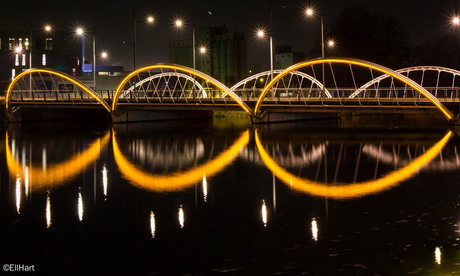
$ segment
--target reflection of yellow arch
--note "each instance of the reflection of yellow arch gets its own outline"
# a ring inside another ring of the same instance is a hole
[[[272,81],[263,89],[254,109],[253,114],[257,115],[260,110],[263,101],[266,95],[275,83],[288,74],[293,71],[301,69],[301,68],[318,64],[331,63],[339,63],[352,65],[356,65],[366,67],[389,75],[407,84],[430,100],[434,105],[436,105],[449,120],[453,118],[453,114],[435,97],[425,89],[421,86],[412,80],[386,67],[369,62],[356,59],[332,58],[327,59],[321,59],[303,62],[294,65],[288,68],[281,73],[274,77]]]
[[[193,185],[194,185],[203,179],[203,175],[212,176],[220,171],[237,157],[240,151],[249,141],[249,132],[245,131],[233,145],[214,159],[200,166],[196,167],[184,172],[177,172],[171,175],[159,175],[147,173],[131,163],[124,157],[119,148],[114,131],[113,134],[113,149],[115,160],[119,169],[125,178],[135,185],[141,188],[161,192],[168,192],[181,190]]]
[[[380,192],[395,186],[399,183],[411,177],[415,172],[433,159],[443,148],[451,136],[452,132],[450,131],[438,142],[422,155],[415,159],[409,164],[376,180],[365,181],[365,182],[351,184],[337,183],[333,186],[328,186],[327,184],[300,178],[290,173],[282,168],[271,158],[262,145],[256,129],[255,135],[255,139],[258,150],[261,157],[266,166],[280,179],[285,183],[295,189],[313,195],[333,198],[338,199],[343,199],[363,196]]]
[[[242,99],[227,87],[223,84],[215,79],[197,70],[192,69],[184,66],[169,64],[157,64],[155,65],[147,66],[136,70],[125,77],[119,85],[117,89],[113,98],[112,107],[112,111],[115,111],[120,93],[126,83],[134,76],[144,71],[158,69],[168,69],[182,71],[194,75],[203,79],[211,83],[231,96],[247,113],[252,114],[251,110]]]
[[[28,170],[28,176],[30,183],[31,189],[41,189],[53,187],[61,184],[77,175],[98,158],[102,149],[107,145],[110,139],[110,131],[102,139],[98,139],[90,144],[89,148],[82,153],[77,153],[72,157],[60,163],[49,166],[46,170],[34,168],[33,169],[32,164]],[[8,141],[8,134],[6,134],[6,153],[7,165],[11,176],[19,175],[20,177],[24,177],[26,173],[23,169],[22,165],[15,160],[10,149]]]
[[[79,87],[88,93],[100,103],[104,106],[105,109],[109,112],[111,111],[110,107],[105,100],[101,98],[98,94],[81,82],[68,75],[55,70],[49,69],[32,69],[23,72],[15,77],[9,86],[5,97],[6,107],[8,110],[10,95],[12,91],[14,86],[18,80],[26,75],[34,73],[47,73],[58,76],[71,82]]]

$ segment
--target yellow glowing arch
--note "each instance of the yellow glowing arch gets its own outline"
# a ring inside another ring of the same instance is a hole
[[[71,82],[79,87],[96,99],[99,103],[103,105],[105,109],[109,112],[111,112],[111,109],[108,103],[94,91],[78,80],[68,75],[58,71],[51,69],[32,69],[23,72],[15,77],[8,87],[7,92],[5,98],[6,108],[8,109],[10,98],[10,94],[12,93],[13,87],[17,84],[18,80],[27,75],[30,75],[34,73],[46,73],[58,76],[62,78]]]
[[[48,188],[52,188],[58,185],[66,184],[64,183],[73,178],[83,171],[86,167],[98,159],[103,148],[105,148],[110,140],[110,132],[108,132],[103,138],[99,138],[90,144],[88,148],[82,153],[78,153],[63,162],[51,165],[44,171],[41,167],[40,169],[34,168],[31,164],[26,173],[24,171],[22,165],[15,160],[8,143],[8,134],[6,134],[6,157],[8,170],[12,176],[17,176],[24,177],[27,172],[31,189],[38,190]]]
[[[259,113],[262,103],[266,95],[276,82],[285,76],[293,71],[298,70],[305,67],[318,64],[333,63],[337,63],[361,66],[381,72],[390,76],[405,83],[423,95],[431,101],[449,120],[453,118],[453,114],[435,97],[429,92],[421,86],[412,80],[395,71],[383,66],[370,62],[356,59],[344,58],[328,58],[322,59],[302,62],[289,67],[281,73],[274,77],[272,81],[263,89],[261,93],[253,111],[253,114],[256,115]]]
[[[262,145],[256,129],[255,138],[257,148],[262,159],[266,166],[280,179],[285,183],[295,189],[312,195],[340,199],[344,199],[363,196],[380,192],[395,186],[401,182],[409,178],[422,167],[436,157],[451,137],[452,132],[450,131],[438,142],[422,155],[415,159],[409,164],[376,180],[372,180],[359,183],[347,184],[341,183],[337,183],[333,186],[310,180],[300,178],[290,173],[282,168],[271,158]]]
[[[118,86],[113,98],[112,107],[112,111],[115,111],[118,101],[119,96],[123,88],[128,81],[134,76],[144,71],[158,69],[168,69],[180,71],[185,72],[205,80],[211,83],[232,97],[247,113],[252,114],[251,108],[249,108],[245,102],[237,95],[222,83],[215,79],[197,70],[189,68],[184,66],[171,64],[155,64],[157,65],[152,65],[141,68],[134,71],[124,78]]]
[[[169,192],[182,190],[197,183],[203,179],[203,175],[211,176],[219,172],[237,157],[241,149],[245,147],[249,141],[249,131],[245,131],[231,147],[217,156],[216,158],[202,165],[183,172],[177,172],[170,175],[161,175],[148,173],[143,171],[139,168],[131,163],[124,157],[119,148],[114,131],[113,134],[113,149],[114,157],[119,169],[124,177],[126,179],[138,187],[149,190],[160,192]]]

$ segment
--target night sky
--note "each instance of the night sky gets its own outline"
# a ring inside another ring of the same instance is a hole
[[[269,27],[270,1],[226,0],[211,0],[189,1],[182,0],[160,1],[67,1],[60,4],[44,4],[40,1],[3,4],[0,13],[0,30],[28,30],[30,19],[34,28],[39,28],[46,23],[52,24],[54,28],[71,31],[79,24],[91,29],[95,26],[97,43],[97,50],[108,50],[110,54],[109,64],[122,65],[128,70],[132,70],[132,46],[120,42],[133,40],[133,9],[135,9],[137,24],[137,66],[169,61],[168,44],[170,40],[191,38],[191,26],[193,21],[197,30],[201,27],[226,26],[232,31],[245,33],[248,47],[248,63],[262,64],[262,69],[269,69],[269,47],[268,40],[262,41],[254,36],[255,29],[259,27]],[[384,1],[368,0],[326,0],[308,1],[286,0],[272,0],[273,14],[273,36],[275,45],[292,45],[294,51],[308,52],[314,43],[318,43],[320,38],[320,25],[319,17],[315,19],[307,19],[303,13],[306,6],[314,6],[324,17],[326,33],[342,10],[346,7],[356,5],[366,6],[373,12],[395,18],[409,34],[409,41],[414,44],[423,42],[440,33],[449,31],[450,18],[458,8],[458,0],[435,1],[431,0],[388,0]],[[184,18],[188,25],[186,29],[176,30],[173,25],[173,20],[177,17]],[[151,13],[157,18],[154,25],[148,25],[144,19]],[[88,39],[88,53],[91,46]]]

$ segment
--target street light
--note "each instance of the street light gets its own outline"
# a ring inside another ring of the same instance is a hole
[[[460,17],[456,16],[452,18],[452,24],[456,25],[460,25]]]
[[[183,24],[183,21],[181,19],[177,19],[175,22],[175,26],[178,28],[181,28]]]
[[[153,16],[148,16],[147,18],[147,22],[150,23],[154,23],[155,19]]]
[[[335,43],[333,40],[329,40],[328,42],[328,46],[331,47],[332,47],[336,44]]]
[[[108,58],[108,53],[106,51],[102,51],[104,52],[101,52],[101,58],[106,59]]]
[[[265,32],[263,30],[259,30],[257,31],[257,35],[259,38],[263,38],[265,36]]]
[[[93,64],[92,68],[93,74],[93,89],[96,90],[96,46],[95,31],[93,28]],[[81,27],[77,27],[76,32],[77,35],[82,37],[82,76],[85,62],[84,64],[85,58],[84,60],[85,52],[85,30]]]

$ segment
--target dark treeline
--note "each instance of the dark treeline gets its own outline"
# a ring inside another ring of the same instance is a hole
[[[363,6],[353,6],[343,10],[325,37],[332,37],[336,42],[335,48],[327,49],[327,56],[353,57],[370,61],[395,69],[419,65],[430,65],[443,66],[459,70],[460,68],[460,25],[458,30],[453,29],[448,32],[442,32],[432,37],[428,37],[422,42],[416,45],[410,43],[410,35],[405,29],[397,20],[390,16],[382,15]],[[319,43],[315,43],[315,47],[307,54],[311,57],[317,57],[321,51]]]

